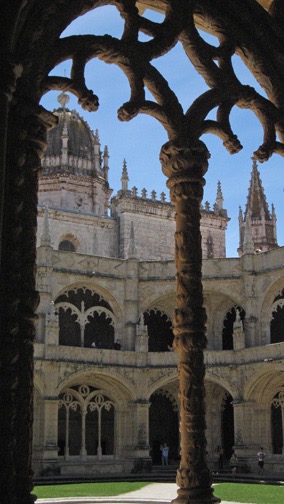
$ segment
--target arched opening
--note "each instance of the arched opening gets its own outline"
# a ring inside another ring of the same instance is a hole
[[[58,438],[59,456],[65,457],[83,455],[100,457],[114,454],[114,403],[104,394],[98,389],[84,385],[79,385],[62,392],[60,396],[58,419]]]
[[[230,394],[226,393],[224,397],[222,405],[221,420],[221,428],[222,444],[225,458],[228,459],[231,457],[232,451],[234,444],[234,416],[233,405],[232,403],[233,399]]]
[[[284,424],[284,392],[280,391],[274,397],[271,406],[271,428],[272,448],[273,454],[282,454],[283,452],[284,445],[283,441],[284,437],[284,430],[283,432]]]
[[[284,340],[284,305],[279,304],[273,312],[272,317],[270,324],[270,340],[272,344],[275,343],[283,342]]]
[[[97,348],[103,348],[112,349],[114,344],[114,326],[113,313],[111,307],[107,301],[98,294],[92,290],[82,287],[66,291],[66,292],[58,297],[55,302],[57,310],[59,314],[59,344],[67,346],[78,346],[91,347],[94,341]]]
[[[76,249],[73,243],[69,240],[63,240],[59,243],[58,250],[62,250],[70,252],[76,252]]]
[[[237,306],[236,307],[232,307],[227,313],[224,320],[223,324],[222,337],[222,349],[225,350],[231,350],[234,348],[233,339],[234,323],[236,320],[236,310],[238,310],[240,314],[240,318],[243,322],[245,317],[245,312],[241,307]]]
[[[163,389],[160,389],[151,395],[150,399],[149,424],[149,436],[152,460],[154,465],[161,465],[161,452],[160,448],[161,444],[166,442],[169,447],[169,464],[179,459],[179,427],[178,408],[175,400],[170,393]]]
[[[173,340],[172,322],[167,315],[159,310],[153,309],[149,311],[144,313],[144,322],[148,329],[148,334],[149,338],[148,343],[148,348],[149,352],[163,352],[167,351],[171,348]]]

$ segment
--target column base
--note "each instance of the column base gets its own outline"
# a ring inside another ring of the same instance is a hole
[[[178,497],[170,502],[173,504],[216,504],[221,502],[221,499],[213,495],[213,490],[209,489],[208,490],[202,489],[192,489],[187,488],[183,489],[178,489],[177,494],[178,492]]]

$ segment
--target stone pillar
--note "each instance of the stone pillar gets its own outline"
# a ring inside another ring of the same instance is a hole
[[[136,401],[137,413],[137,444],[135,448],[136,452],[136,459],[137,457],[136,468],[137,472],[149,472],[152,466],[152,462],[149,453],[150,448],[149,443],[149,414],[150,402],[146,400],[139,399]]]
[[[124,315],[125,319],[125,340],[126,338],[125,345],[123,341],[123,348],[129,350],[134,350],[135,346],[136,326],[138,318],[138,274],[139,262],[136,258],[131,258],[126,261],[126,268],[125,291],[125,311]]]
[[[59,340],[59,319],[58,314],[55,313],[55,306],[53,300],[50,304],[49,311],[46,316],[45,341],[46,345],[51,345],[58,346]]]
[[[82,423],[81,425],[82,429],[81,442],[81,449],[80,453],[81,457],[81,460],[86,460],[87,455],[86,446],[86,418],[87,412],[85,408],[83,408],[81,413]]]
[[[174,318],[174,346],[179,355],[178,373],[179,377],[181,453],[181,461],[177,476],[178,496],[173,502],[177,504],[221,502],[218,498],[213,497],[211,475],[207,465],[206,458],[207,454],[205,432],[206,427],[205,418],[205,392],[204,379],[205,375],[204,352],[206,345],[205,329],[206,315],[203,305],[203,297],[201,276],[202,256],[200,225],[200,205],[202,200],[205,181],[203,177],[207,170],[209,153],[205,145],[200,141],[191,144],[184,139],[178,139],[167,143],[162,147],[160,156],[163,172],[168,178],[167,184],[176,214],[175,252],[177,287],[177,307]]]
[[[43,405],[44,411],[44,425],[43,448],[43,461],[44,469],[51,466],[55,464],[58,456],[58,407],[59,401],[58,397],[45,397]]]

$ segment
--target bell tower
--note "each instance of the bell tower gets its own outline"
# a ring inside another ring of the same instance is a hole
[[[256,158],[252,158],[253,162],[250,184],[245,211],[239,210],[239,222],[240,244],[238,250],[240,256],[249,253],[259,253],[278,248],[276,230],[276,216],[274,206],[271,206],[271,213],[269,209],[257,166]]]

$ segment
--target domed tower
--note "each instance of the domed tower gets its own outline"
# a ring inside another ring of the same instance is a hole
[[[57,97],[61,107],[53,112],[58,118],[58,125],[47,133],[47,146],[42,163],[42,171],[39,178],[39,204],[53,208],[94,214],[100,216],[108,216],[109,200],[112,191],[109,187],[108,178],[108,151],[106,146],[102,154],[98,131],[93,133],[87,124],[75,110],[70,111],[66,107],[70,97],[64,92]]]
[[[276,232],[276,216],[273,204],[270,213],[269,209],[257,166],[256,160],[252,157],[253,163],[249,190],[244,215],[240,207],[239,214],[240,245],[238,249],[239,256],[250,253],[252,254],[263,252],[274,249],[278,247]]]

